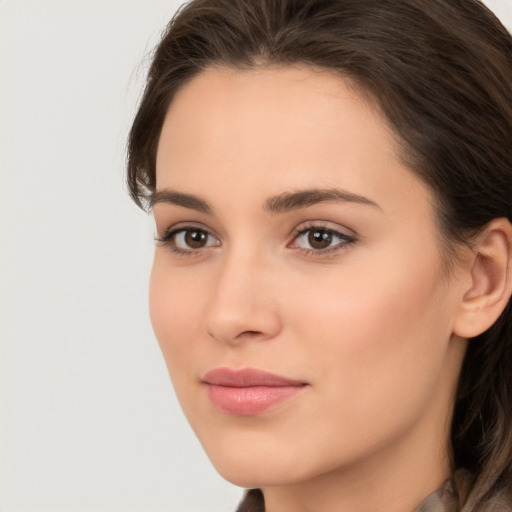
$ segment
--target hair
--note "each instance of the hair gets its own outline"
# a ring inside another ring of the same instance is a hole
[[[433,189],[442,245],[450,250],[462,243],[467,243],[493,219],[505,217],[512,221],[512,38],[496,17],[479,0],[193,0],[182,7],[168,25],[154,53],[145,88],[129,137],[127,171],[130,194],[136,203],[144,209],[156,187],[156,152],[164,118],[175,93],[202,70],[212,66],[248,69],[259,66],[304,64],[329,70],[348,80],[375,101],[395,132],[408,167]],[[510,302],[499,320],[486,332],[470,341],[460,376],[451,429],[453,466],[467,468],[475,477],[466,510],[477,510],[497,491],[512,487],[512,310]]]

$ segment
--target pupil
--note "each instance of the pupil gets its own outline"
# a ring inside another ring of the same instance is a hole
[[[200,230],[188,230],[185,235],[185,240],[188,246],[192,248],[201,248],[205,246],[207,241],[207,232]]]
[[[311,246],[316,249],[324,249],[330,246],[332,242],[332,233],[327,230],[319,230],[310,232],[309,237],[309,242]]]

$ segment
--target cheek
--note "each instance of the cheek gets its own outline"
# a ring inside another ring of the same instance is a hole
[[[375,420],[375,412],[385,408],[390,413],[403,414],[405,401],[416,401],[418,405],[431,390],[440,374],[450,333],[449,304],[443,299],[445,288],[434,265],[425,268],[409,264],[409,268],[396,267],[365,266],[360,272],[351,265],[350,273],[341,272],[310,290],[319,290],[300,295],[301,299],[296,299],[292,312],[296,330],[294,334],[309,350],[309,360],[323,369],[319,384],[330,398],[334,400],[333,391],[354,409],[360,411],[359,419],[363,421]]]
[[[165,264],[165,257],[156,254],[150,278],[149,299],[150,317],[155,334],[164,356],[171,376],[174,382],[177,370],[185,368],[188,360],[193,360],[196,343],[190,343],[191,340],[197,340],[202,314],[200,296],[204,294],[197,285],[201,281],[197,279],[188,279],[186,273]]]

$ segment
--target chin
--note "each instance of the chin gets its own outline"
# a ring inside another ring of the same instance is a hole
[[[266,456],[262,453],[254,453],[259,451],[242,446],[232,446],[227,448],[221,448],[217,447],[211,450],[207,447],[206,452],[217,472],[226,480],[235,485],[246,488],[254,488],[276,483],[276,478],[282,477],[281,472],[274,464],[275,460],[275,456]],[[259,443],[254,446],[261,446]],[[273,467],[273,470],[268,470]]]
[[[239,487],[249,489],[258,488],[262,488],[273,484],[273,482],[269,482],[268,475],[259,475],[259,470],[254,472],[245,470],[239,472],[233,471],[230,469],[223,471],[224,468],[216,468],[220,476],[232,484]]]
[[[215,468],[222,478],[237,486],[245,488],[259,488],[289,484],[301,480],[297,475],[291,475],[287,469],[275,468],[269,469],[275,463],[275,459],[264,463],[257,461],[250,462],[246,464],[228,464],[224,462],[220,464],[214,464]]]
[[[224,445],[218,443],[213,447],[203,445],[207,454],[218,473],[226,480],[237,486],[245,488],[258,488],[296,483],[307,479],[312,468],[305,464],[304,457],[296,447],[287,452],[283,442],[279,449],[266,440],[257,441],[253,440],[250,444],[228,443]]]

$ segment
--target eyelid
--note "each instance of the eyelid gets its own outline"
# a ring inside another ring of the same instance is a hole
[[[355,238],[358,238],[358,234],[353,230],[347,227],[335,222],[329,220],[321,219],[316,219],[312,220],[308,220],[299,224],[294,228],[290,234],[292,237],[311,229],[323,229],[338,233],[343,236]]]
[[[292,234],[293,238],[287,247],[301,252],[308,255],[313,255],[319,257],[326,256],[333,253],[344,250],[358,241],[358,236],[350,229],[342,227],[337,224],[334,227],[332,222],[323,220],[316,220],[312,221],[308,221],[300,225],[294,229]],[[319,249],[313,248],[309,249],[292,245],[302,236],[314,230],[330,232],[342,241],[339,242],[324,249]]]
[[[166,227],[162,229],[158,229],[158,224],[157,227],[157,233],[163,231],[162,235],[156,235],[156,239],[162,239],[173,233],[183,230],[192,229],[197,229],[202,230],[208,233],[215,238],[220,239],[219,235],[210,227],[205,225],[200,222],[194,221],[183,221],[175,223],[169,225],[165,224]]]
[[[178,255],[193,256],[199,255],[209,249],[217,247],[221,245],[220,238],[212,229],[198,222],[186,222],[186,221],[172,225],[164,230],[163,236],[156,235],[155,239],[160,245],[168,247],[173,253]],[[174,239],[179,233],[185,232],[194,229],[205,232],[210,237],[216,240],[218,243],[209,245],[199,248],[191,248],[184,249],[177,246]]]

